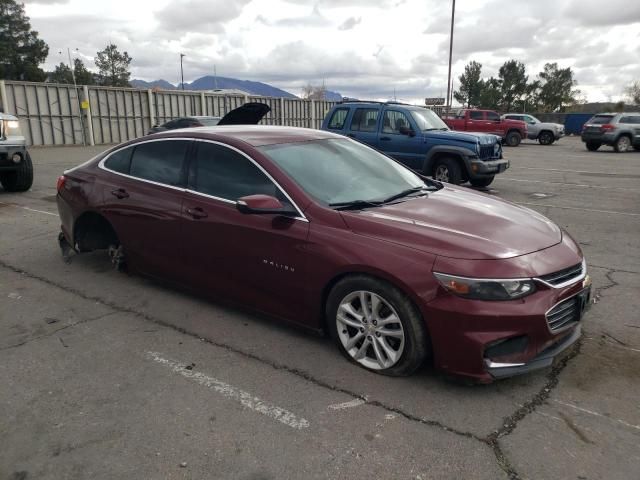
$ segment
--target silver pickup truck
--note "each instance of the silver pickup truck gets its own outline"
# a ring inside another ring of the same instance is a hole
[[[541,145],[549,145],[560,139],[564,134],[564,125],[550,122],[542,122],[538,119],[530,114],[516,113],[510,113],[502,115],[502,119],[517,120],[524,121],[527,125],[527,138],[533,140],[538,140]]]
[[[8,114],[0,113],[0,183],[5,190],[11,192],[19,192],[28,190],[32,186],[33,180],[33,167],[31,159],[26,147],[26,141],[20,130],[19,120],[16,117]]]

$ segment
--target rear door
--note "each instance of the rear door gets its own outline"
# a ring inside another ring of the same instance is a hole
[[[258,309],[280,316],[294,318],[303,312],[307,296],[306,290],[308,221],[304,218],[286,218],[271,214],[243,214],[236,209],[236,202],[240,197],[256,194],[273,195],[284,204],[293,203],[266,173],[244,153],[220,143],[203,141],[197,141],[189,172],[189,186],[185,196],[182,214],[183,243],[186,254],[185,264],[194,287],[217,292]]]
[[[102,167],[111,173],[102,180],[103,200],[101,211],[113,226],[124,248],[128,263],[146,274],[181,281],[180,275],[182,234],[180,228],[183,196],[186,179],[185,157],[191,141],[182,139],[159,139],[143,142],[116,152],[101,162]]]
[[[425,152],[424,140],[421,132],[417,130],[412,118],[406,112],[393,109],[384,109],[382,117],[382,127],[379,136],[378,148],[389,155],[405,164],[411,168],[418,169],[424,164]],[[413,136],[406,133],[405,129],[409,129],[413,131]]]
[[[349,137],[369,145],[375,148],[379,148],[378,141],[378,133],[380,121],[380,109],[373,107],[364,107],[360,108],[355,108],[352,116],[347,128],[346,135]]]

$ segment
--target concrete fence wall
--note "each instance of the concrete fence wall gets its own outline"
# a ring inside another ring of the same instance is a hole
[[[254,96],[223,95],[198,91],[161,91],[91,86],[78,86],[59,84],[8,81],[0,80],[0,110],[18,117],[24,134],[29,145],[85,145],[119,143],[142,136],[155,124],[160,124],[178,117],[196,115],[221,116],[249,101],[259,101],[269,105],[271,110],[261,123],[265,124],[320,128],[323,118],[336,102]]]

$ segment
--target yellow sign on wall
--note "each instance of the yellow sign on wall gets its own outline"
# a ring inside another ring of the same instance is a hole
[[[88,109],[89,107],[89,102],[87,100],[83,100],[81,103],[81,108],[84,109]]]

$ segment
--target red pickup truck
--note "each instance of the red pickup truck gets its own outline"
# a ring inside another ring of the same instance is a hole
[[[460,109],[452,115],[443,117],[444,122],[453,130],[474,132],[489,133],[497,135],[501,137],[504,143],[510,146],[518,146],[523,138],[527,138],[527,125],[524,121],[502,119],[497,112],[489,110],[467,109]]]

